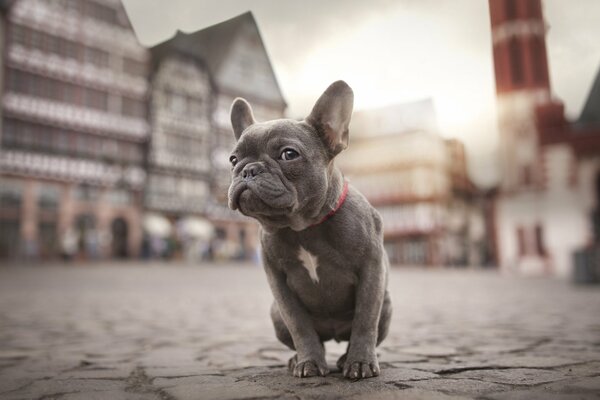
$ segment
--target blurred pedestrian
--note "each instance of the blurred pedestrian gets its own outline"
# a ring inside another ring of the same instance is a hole
[[[78,247],[79,239],[77,234],[72,228],[68,228],[63,235],[61,242],[61,252],[62,258],[66,261],[72,260],[77,251]]]

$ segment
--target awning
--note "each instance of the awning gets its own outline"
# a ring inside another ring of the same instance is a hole
[[[189,236],[200,239],[209,239],[213,236],[214,228],[212,224],[207,220],[202,218],[196,217],[183,217],[178,223],[178,229],[181,234]]]
[[[143,224],[144,230],[151,235],[162,237],[166,237],[170,235],[172,231],[172,227],[170,221],[165,217],[159,214],[152,213],[144,215]]]

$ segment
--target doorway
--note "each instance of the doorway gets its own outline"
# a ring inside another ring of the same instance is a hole
[[[86,213],[77,215],[75,219],[75,228],[77,235],[77,241],[78,243],[77,247],[79,256],[85,259],[94,259],[98,257],[99,253],[99,249],[98,236],[96,230],[96,219],[94,215]]]
[[[112,241],[112,254],[114,258],[128,258],[128,226],[126,221],[123,217],[118,217],[113,220],[111,225]]]

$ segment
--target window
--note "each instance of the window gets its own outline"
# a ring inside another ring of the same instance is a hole
[[[41,151],[46,152],[53,152],[53,147],[55,147],[54,142],[53,144],[54,138],[55,129],[44,130],[41,126],[38,125],[35,135],[37,140],[37,146]]]
[[[36,50],[56,54],[65,58],[77,59],[80,45],[77,43],[63,38],[17,25],[13,25],[10,32],[14,43],[25,47],[29,47]]]
[[[76,104],[79,102],[79,98],[80,88],[74,85],[70,84],[65,84],[63,88],[62,97],[62,101],[69,103]]]
[[[26,93],[28,92],[31,81],[27,79],[26,74],[20,71],[12,69],[8,69],[7,85],[10,90],[15,92]]]
[[[117,11],[111,7],[100,4],[93,1],[87,1],[85,11],[86,15],[102,21],[109,24],[117,24],[118,21],[117,16]]]
[[[16,257],[18,254],[20,246],[20,222],[17,215],[6,219],[0,220],[0,258],[9,258]]]
[[[88,148],[88,144],[87,135],[84,135],[80,134],[76,136],[76,148],[77,154],[84,154],[86,153]]]
[[[220,240],[226,239],[227,236],[226,233],[225,229],[221,227],[217,227],[215,230],[215,235],[217,239],[222,239]]]
[[[100,196],[100,191],[96,188],[84,184],[76,187],[74,191],[74,195],[75,199],[82,201],[92,201],[97,200]]]
[[[537,36],[532,39],[531,44],[532,56],[534,81],[537,83],[545,83],[547,80],[546,69],[544,61],[546,58],[544,48],[544,43],[542,38]]]
[[[37,31],[31,31],[30,34],[31,44],[31,48],[39,50],[43,50],[43,34]]]
[[[135,76],[144,76],[146,73],[146,64],[129,58],[124,58],[123,63],[123,71],[127,74]]]
[[[168,106],[169,110],[176,114],[185,114],[187,107],[187,102],[186,97],[172,92],[168,96]]]
[[[59,52],[59,44],[60,40],[58,37],[50,35],[45,34],[44,37],[44,50],[51,53],[58,54]]]
[[[525,165],[521,167],[521,181],[522,185],[526,186],[530,186],[531,185],[533,180],[532,177],[532,169],[531,165]]]
[[[2,136],[2,142],[3,146],[8,147],[12,147],[12,145],[16,143],[18,138],[18,134],[17,129],[15,123],[11,120],[5,118],[3,124],[4,130]]]
[[[86,150],[86,155],[93,158],[98,158],[102,144],[102,143],[104,139],[91,135],[87,135],[88,147]]]
[[[84,54],[84,58],[86,63],[92,64],[103,68],[108,67],[109,61],[109,54],[105,51],[89,47],[85,47]]]
[[[513,19],[516,17],[517,13],[517,7],[516,0],[506,0],[505,7],[506,5],[506,19]]]
[[[32,147],[35,143],[33,130],[29,124],[21,123],[17,132],[20,133],[19,137],[20,147],[27,148]]]
[[[136,117],[145,117],[145,106],[144,102],[140,101],[140,100],[123,97],[121,102],[122,110],[122,114],[127,116]]]
[[[541,10],[540,5],[542,4],[538,1],[533,0],[529,0],[524,2],[526,5],[526,12],[528,17],[536,17],[541,15]]]
[[[535,232],[536,250],[538,255],[540,256],[544,256],[546,255],[546,251],[544,243],[543,225],[537,224],[535,228]]]
[[[61,39],[60,40],[60,47],[61,55],[66,58],[77,59],[78,59],[78,45],[75,43],[67,40]]]
[[[61,129],[45,125],[29,122],[22,121],[10,118],[5,118],[3,123],[5,128],[3,133],[2,140],[3,145],[7,148],[28,150],[62,154],[79,157],[86,157],[98,159],[105,157],[112,159],[119,157],[114,140],[102,138],[87,133],[79,132],[65,131]],[[136,156],[138,160],[141,160],[140,150],[136,150]]]
[[[112,140],[105,140],[102,145],[102,149],[101,150],[103,155],[108,158],[115,158],[116,154],[118,154],[119,149],[116,141]]]
[[[46,210],[57,210],[60,198],[60,191],[58,187],[53,185],[41,184],[38,189],[38,203],[40,208]]]
[[[54,256],[58,254],[58,250],[59,244],[57,232],[57,222],[54,220],[50,221],[41,221],[38,223],[39,253],[40,256],[46,258]]]
[[[8,69],[7,85],[10,90],[20,93],[74,104],[78,104],[82,101],[86,106],[103,110],[107,110],[108,106],[108,93],[90,88],[85,88],[66,82],[54,79],[12,69]],[[82,94],[83,99],[80,101]]]
[[[130,152],[131,148],[133,145],[129,143],[123,142],[119,142],[118,145],[119,152],[118,152],[120,160],[127,160],[127,162],[130,158]]]
[[[62,0],[64,6],[68,12],[71,11],[69,12],[81,13],[83,2],[80,0]]]
[[[521,54],[520,43],[517,38],[514,37],[509,40],[509,53],[510,67],[512,83],[515,85],[520,85],[524,83],[524,79],[522,65],[522,59]]]
[[[107,93],[89,88],[84,89],[84,104],[88,107],[95,108],[101,110],[108,110],[108,97]]]
[[[142,149],[140,145],[133,145],[131,153],[131,157],[130,160],[135,163],[139,163],[143,161],[143,153]]]
[[[64,96],[63,95],[63,89],[65,85],[61,82],[54,80],[47,80],[47,84],[46,91],[47,89],[46,97],[59,101],[62,101]]]
[[[14,43],[19,45],[26,46],[28,45],[27,38],[27,29],[21,26],[17,25],[12,25],[11,30],[11,36]]]
[[[18,183],[4,180],[0,180],[0,208],[18,208],[21,206],[22,196],[22,186]]]
[[[57,152],[64,154],[67,154],[69,150],[69,134],[65,132],[57,132],[55,136],[56,139],[55,142]]]
[[[15,181],[0,179],[0,209],[4,210],[0,224],[0,258],[13,257],[18,256],[20,233],[20,209],[22,201],[22,187],[20,183]]]
[[[521,226],[517,228],[517,235],[518,255],[522,257],[526,255],[527,253],[525,230],[522,226]]]
[[[138,163],[142,161],[142,156],[141,145],[133,143],[121,142],[119,144],[120,154],[120,158],[125,161],[134,163]]]
[[[108,195],[109,199],[110,202],[115,205],[127,205],[131,203],[131,196],[129,192],[125,190],[121,189],[114,189],[116,190],[111,190]]]

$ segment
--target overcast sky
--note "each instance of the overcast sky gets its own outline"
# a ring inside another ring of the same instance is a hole
[[[318,96],[330,83],[338,79],[345,79],[355,90],[355,109],[364,109],[433,97],[442,136],[461,138],[467,146],[471,175],[477,183],[488,186],[497,180],[495,93],[491,47],[488,2],[483,0],[303,0],[223,0],[217,1],[191,0],[123,0],[140,42],[146,45],[154,45],[171,37],[177,29],[192,32],[250,10],[254,13],[284,95],[289,105],[288,115],[294,117],[305,116]],[[543,0],[545,17],[549,27],[547,38],[551,78],[554,94],[565,102],[568,118],[578,116],[600,65],[600,0]]]

